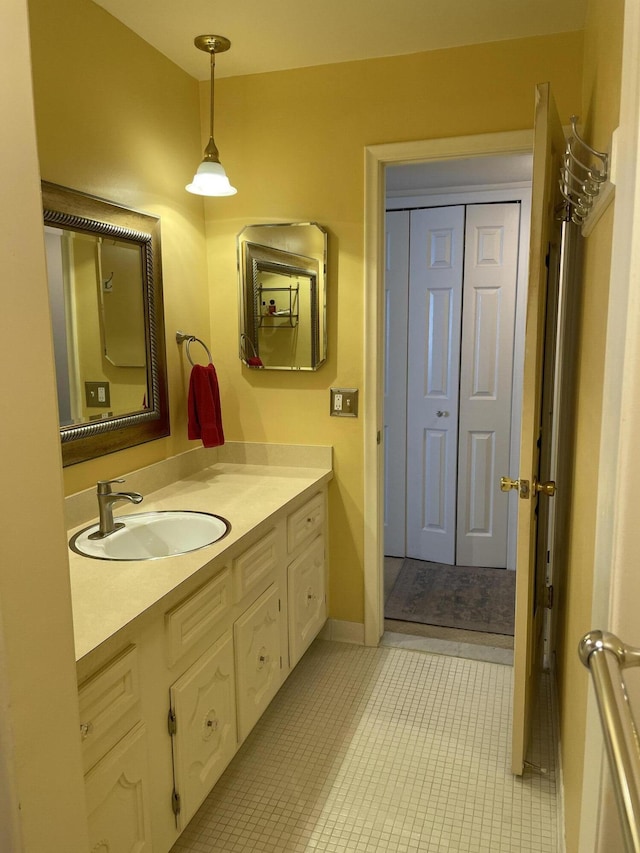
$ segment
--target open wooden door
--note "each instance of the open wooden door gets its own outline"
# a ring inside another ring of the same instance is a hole
[[[547,602],[545,576],[547,511],[555,486],[548,482],[550,459],[550,427],[553,397],[556,310],[561,222],[557,217],[563,200],[559,190],[560,164],[565,148],[565,139],[548,84],[539,84],[536,89],[529,284],[527,300],[520,453],[520,469],[517,480],[503,479],[503,489],[515,488],[519,493],[514,664],[512,773],[522,775],[542,662],[542,633],[544,608]]]

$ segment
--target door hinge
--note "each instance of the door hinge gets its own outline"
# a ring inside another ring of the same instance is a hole
[[[180,814],[181,810],[181,799],[179,794],[174,787],[172,794],[172,808],[173,812],[176,817]]]
[[[525,768],[543,775],[548,775],[548,769],[536,764],[525,760],[523,762],[524,768]]]
[[[283,667],[283,663],[282,656],[280,656],[280,669],[284,668]]]
[[[282,600],[278,599],[278,609],[280,613],[281,611],[281,601]]]
[[[174,710],[170,708],[168,715],[168,731],[171,736],[175,735],[177,731],[177,719]]]
[[[546,598],[545,607],[548,609],[552,609],[554,602],[554,589],[553,585],[546,585]]]
[[[377,445],[380,445],[381,443],[381,432],[382,431],[378,430],[376,435],[376,439]]]

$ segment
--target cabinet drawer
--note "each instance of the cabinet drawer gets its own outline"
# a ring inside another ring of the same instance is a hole
[[[85,771],[90,768],[135,725],[139,718],[139,705],[140,697],[137,652],[135,646],[130,646],[119,656],[79,687],[79,706],[82,744],[83,762]]]
[[[225,626],[224,618],[229,615],[231,604],[231,571],[225,568],[196,592],[165,615],[165,629],[167,644],[167,656],[170,667],[205,636],[211,634],[213,640],[216,630],[221,633]]]
[[[288,552],[292,553],[295,549],[321,531],[324,523],[324,495],[321,491],[299,509],[288,516],[287,525]]]
[[[234,587],[234,602],[239,602],[250,592],[258,594],[264,590],[275,580],[276,570],[279,562],[277,529],[273,529],[233,561]]]

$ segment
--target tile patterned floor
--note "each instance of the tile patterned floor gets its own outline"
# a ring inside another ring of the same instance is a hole
[[[419,851],[438,853],[556,853],[558,841],[553,738],[548,690],[544,692],[531,759],[547,772],[527,771],[520,780],[509,773],[511,667],[499,664],[386,647],[370,648],[318,640],[301,661],[174,847],[172,853],[234,853],[257,850],[263,853],[330,853],[413,853]]]

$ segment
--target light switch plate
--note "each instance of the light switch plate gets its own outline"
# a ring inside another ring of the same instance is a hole
[[[96,407],[105,408],[110,406],[110,387],[108,381],[94,382],[85,381],[85,398],[87,407]]]
[[[330,388],[330,415],[341,417],[358,417],[358,389],[350,389]]]

